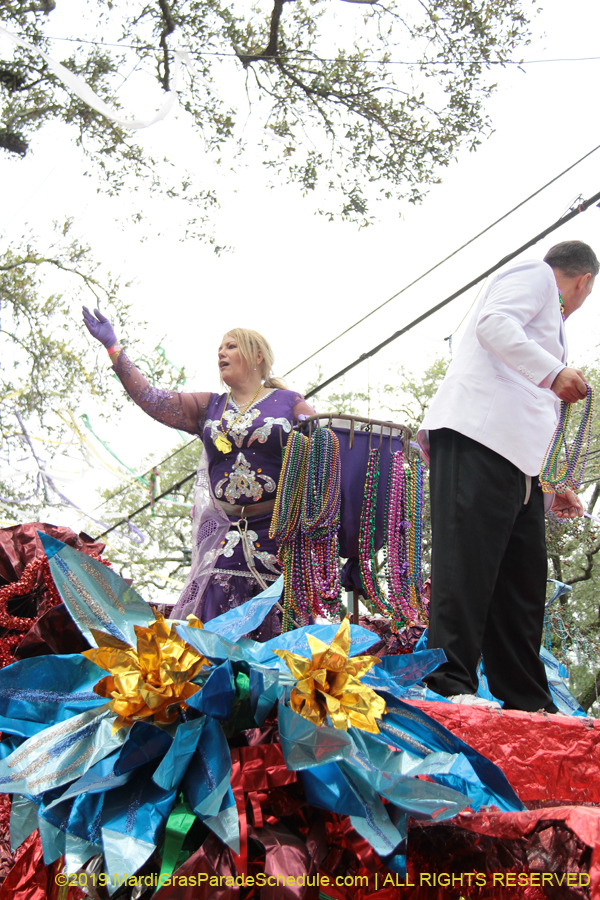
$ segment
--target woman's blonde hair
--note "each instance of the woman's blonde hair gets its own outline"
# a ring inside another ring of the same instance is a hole
[[[235,328],[227,331],[225,335],[231,337],[236,341],[241,356],[250,368],[260,365],[257,362],[259,350],[262,354],[263,360],[260,366],[260,374],[266,388],[286,389],[286,382],[272,374],[272,369],[274,362],[274,354],[269,342],[259,333],[253,330],[242,328]]]

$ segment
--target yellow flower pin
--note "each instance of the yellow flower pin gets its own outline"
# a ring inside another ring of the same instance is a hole
[[[347,730],[349,725],[371,733],[380,733],[376,722],[386,711],[385,702],[379,695],[360,680],[380,659],[373,656],[356,656],[349,659],[350,639],[350,623],[345,618],[330,646],[311,635],[307,635],[312,655],[312,660],[282,649],[273,651],[284,660],[297,682],[291,693],[290,704],[292,709],[318,726],[322,724],[329,714],[334,728]]]

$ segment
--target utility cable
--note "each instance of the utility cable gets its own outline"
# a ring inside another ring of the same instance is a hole
[[[433,307],[368,352],[363,354],[339,372],[307,393],[306,399],[314,395],[358,365],[373,356],[390,343],[407,332],[461,295],[530,247],[597,202],[600,207],[600,191],[574,210],[563,216],[556,222],[514,251],[450,296]],[[150,501],[96,537],[99,539],[151,506]],[[196,472],[192,472],[155,498],[155,502],[176,490],[195,476]]]
[[[398,338],[460,296],[539,241],[581,213],[600,200],[600,191],[582,203],[574,210],[563,216],[553,224],[508,255],[464,286],[402,328],[367,352],[360,355],[357,359],[329,378],[306,393],[306,399],[310,398],[360,364],[373,356],[386,346]]]
[[[154,503],[172,493],[190,480],[195,477],[196,473],[195,471],[186,476],[156,497],[139,508],[97,536],[94,540],[98,540],[104,537],[108,534],[122,525],[128,523],[130,519],[137,515],[148,508]]]
[[[97,47],[110,47],[158,53],[162,55],[162,50],[152,46],[129,45],[121,42],[109,42],[67,37],[44,36],[47,41],[59,41],[91,45]],[[426,66],[435,67],[445,67],[449,65],[455,65],[463,67],[474,60],[439,61],[433,60],[387,60],[365,59],[360,61],[372,65]],[[510,65],[521,66],[539,64],[550,64],[570,62],[584,62],[600,60],[599,56],[561,58],[522,60],[480,60],[487,65]],[[316,59],[310,55],[298,55],[279,53],[276,58],[292,62],[324,62],[335,63],[339,65],[350,64],[351,60],[335,58],[320,57]],[[190,54],[195,58],[213,57],[220,58],[240,58],[236,51],[203,51]]]
[[[498,224],[511,215],[594,153],[600,149],[600,145],[598,145],[522,201],[443,259],[437,263],[374,309],[339,334],[284,374],[284,378],[299,368],[366,320],[427,276],[489,231]]]
[[[200,439],[195,437],[182,446],[178,448],[167,457],[161,461],[155,464],[146,472],[142,475],[137,477],[138,479],[150,477],[155,466],[159,468],[181,452],[189,448],[194,443]],[[128,483],[98,505],[93,509],[96,511],[109,502],[131,488],[137,486],[134,484]]]

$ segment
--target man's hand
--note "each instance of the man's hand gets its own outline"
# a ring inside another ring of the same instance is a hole
[[[553,504],[551,510],[553,514],[562,519],[572,519],[583,516],[583,505],[580,499],[571,489],[567,489],[563,494],[555,494]]]
[[[582,371],[577,369],[566,367],[557,375],[552,384],[551,389],[561,400],[574,403],[586,397],[587,395],[587,385]]]

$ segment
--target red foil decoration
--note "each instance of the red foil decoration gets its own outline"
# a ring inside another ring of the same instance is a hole
[[[23,656],[54,652],[77,652],[87,647],[63,605],[51,575],[47,558],[37,532],[41,531],[109,565],[101,556],[104,546],[83,533],[78,536],[68,528],[40,523],[30,523],[0,530],[0,668],[13,663],[19,656],[18,648],[24,644]],[[0,796],[0,900],[60,900],[73,900],[85,896],[80,889],[63,887],[61,893],[55,882],[52,867],[44,867],[38,832],[11,854],[9,833],[10,799],[6,794]]]
[[[205,881],[183,887],[176,883],[158,892],[156,900],[249,900],[258,896],[264,900],[316,900],[320,897],[335,900],[455,900],[473,898],[480,900],[564,900],[586,900],[600,896],[600,808],[573,806],[540,809],[511,814],[494,811],[464,813],[442,824],[411,822],[407,850],[408,872],[406,879],[389,871],[370,846],[353,828],[348,818],[308,807],[294,773],[287,772],[279,744],[259,744],[262,729],[245,733],[253,746],[232,748],[233,771],[232,782],[244,837],[242,853],[237,858],[212,834],[173,876],[207,876]],[[262,873],[262,877],[294,878],[294,884],[249,885],[246,878]],[[581,736],[588,726],[576,722],[567,734]],[[570,719],[550,717],[557,729]],[[271,726],[263,731],[271,741],[278,739]],[[210,876],[221,880],[219,886],[210,885]],[[539,716],[541,727],[547,726],[547,717]],[[505,735],[506,755],[512,737]],[[542,876],[555,879],[542,885]]]
[[[600,845],[598,828],[600,809],[565,807],[511,814],[498,812],[460,815],[445,824],[413,823],[409,833],[408,874],[411,889],[401,893],[408,900],[458,900],[462,897],[483,900],[540,900],[546,898],[581,900],[600,896],[600,882],[598,868]]]
[[[9,795],[5,794],[0,794],[0,884],[14,863],[14,857],[11,851],[10,844],[10,835],[9,831],[11,808],[11,799]]]
[[[55,647],[44,641],[39,630],[34,630],[38,620],[62,602],[53,580],[47,558],[37,532],[41,531],[109,565],[100,555],[105,545],[94,541],[83,532],[78,536],[68,528],[38,523],[30,523],[0,530],[0,631],[4,632],[0,638],[0,667],[10,664],[17,658],[51,652],[78,652],[86,647],[81,647],[77,632],[67,614],[60,631],[59,644]],[[37,645],[38,649],[20,654],[15,651],[26,635],[25,644]],[[65,647],[65,640],[73,638],[73,647]],[[22,615],[13,614],[18,610]],[[28,642],[29,632],[33,632]]]
[[[77,535],[70,528],[36,522],[23,524],[0,530],[0,584],[6,584],[19,580],[26,566],[36,558],[46,558],[37,532],[41,531],[56,539],[68,544],[76,549],[89,555],[98,558],[104,550],[105,544],[96,541],[83,532]]]
[[[0,888],[0,900],[47,900],[48,874],[44,865],[41,842],[39,832],[35,832],[19,849],[23,851],[9,872]]]
[[[232,748],[232,785],[240,821],[241,852],[237,857],[213,835],[209,835],[200,848],[173,874],[173,883],[160,889],[155,900],[252,900],[318,900],[321,891],[334,900],[367,900],[373,894],[375,873],[383,880],[389,873],[368,843],[355,832],[348,819],[322,810],[308,807],[296,773],[286,768],[281,748],[278,743],[257,744],[257,728],[245,734],[253,742],[251,746]],[[359,873],[369,884],[351,890],[334,888],[333,879]],[[377,892],[377,900],[397,900],[397,890]],[[278,737],[269,725],[265,730],[272,740]],[[181,885],[180,878],[195,879],[196,883]],[[220,883],[210,883],[211,878],[218,879]]]
[[[83,900],[86,896],[85,892],[75,885],[62,884],[63,870],[63,861],[59,860],[46,867],[43,861],[43,853],[39,832],[35,831],[24,843],[20,849],[24,849],[0,889],[0,900]]]
[[[560,715],[537,714],[511,710],[496,710],[445,703],[411,701],[411,705],[418,707],[500,767],[523,803],[529,807],[600,803],[600,720]]]
[[[236,900],[240,898],[241,886],[227,886],[224,879],[241,880],[240,874],[237,870],[231,850],[214,835],[210,834],[199,849],[172,875],[177,881],[160,889],[155,896],[155,900]],[[210,879],[219,878],[221,883],[210,885]],[[182,879],[187,879],[195,883],[183,885]]]
[[[18,660],[50,654],[65,654],[82,652],[90,648],[88,641],[83,637],[62,601],[56,606],[46,611],[29,630],[23,638],[16,636],[19,642],[14,651],[14,658]]]

